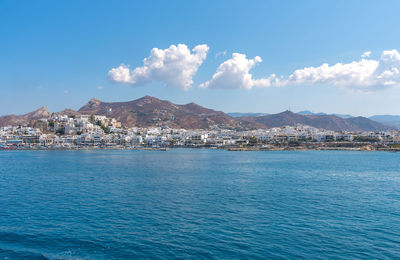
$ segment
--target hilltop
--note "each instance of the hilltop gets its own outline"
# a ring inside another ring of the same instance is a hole
[[[8,115],[1,117],[0,118],[0,126],[15,125],[26,125],[30,123],[31,121],[36,120],[43,118],[47,118],[51,116],[51,112],[45,107],[42,107],[32,112],[22,115]]]

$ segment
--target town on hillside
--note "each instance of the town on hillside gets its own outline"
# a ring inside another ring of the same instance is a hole
[[[57,113],[53,113],[50,117],[37,119],[27,124],[16,126],[5,126],[0,128],[0,149],[123,149],[147,149],[190,148],[217,148],[233,150],[285,150],[308,149],[357,150],[386,150],[397,151],[400,147],[400,132],[395,130],[375,132],[365,132],[331,131],[300,124],[293,126],[287,126],[249,130],[223,129],[216,125],[209,129],[179,129],[166,126],[157,127],[126,127],[115,119],[102,115],[69,115]]]

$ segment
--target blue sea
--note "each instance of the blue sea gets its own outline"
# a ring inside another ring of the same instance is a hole
[[[222,150],[175,149],[168,151],[117,151],[107,150],[83,151],[0,151],[0,259],[169,259],[173,258],[242,259],[304,258],[343,259],[400,258],[400,153],[378,152],[316,151],[231,152]]]

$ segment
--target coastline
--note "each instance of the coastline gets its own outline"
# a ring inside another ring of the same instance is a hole
[[[299,147],[208,147],[204,146],[192,147],[184,147],[178,146],[180,147],[0,147],[0,151],[80,151],[103,150],[125,150],[148,151],[168,151],[176,149],[200,149],[219,150],[223,150],[235,152],[267,151],[372,151],[395,152],[400,152],[400,148],[378,147],[369,146],[365,147]]]

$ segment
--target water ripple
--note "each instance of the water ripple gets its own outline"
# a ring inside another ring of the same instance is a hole
[[[398,153],[375,153],[314,151],[310,152],[266,152],[234,153],[225,151],[178,149],[163,153],[148,151],[12,151],[0,153],[0,259],[148,259],[185,258],[230,259],[244,258],[259,259],[272,258],[341,259],[398,258],[400,254],[400,189],[400,179]]]

